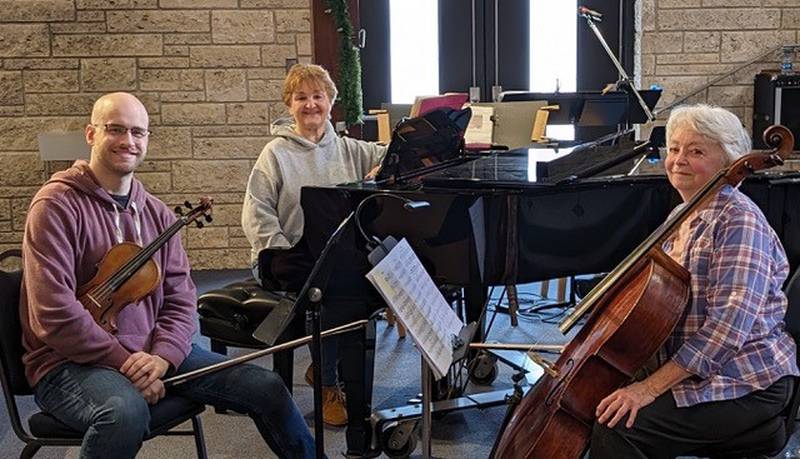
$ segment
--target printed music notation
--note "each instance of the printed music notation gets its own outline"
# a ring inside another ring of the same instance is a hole
[[[408,331],[432,370],[437,380],[445,376],[453,360],[453,344],[463,326],[462,322],[446,301],[436,286],[407,241],[403,239],[366,275]]]

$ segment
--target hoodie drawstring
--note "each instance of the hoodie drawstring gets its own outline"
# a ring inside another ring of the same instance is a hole
[[[141,228],[141,220],[139,211],[135,202],[131,202],[130,206],[131,206],[134,218],[135,236],[135,241],[140,247],[144,246],[142,241]],[[118,204],[114,203],[113,207],[114,211],[115,235],[118,243],[124,242],[123,233],[121,228],[119,208]]]

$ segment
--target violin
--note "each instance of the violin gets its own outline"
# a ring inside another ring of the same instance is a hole
[[[772,126],[764,132],[764,140],[773,150],[766,153],[750,153],[719,172],[680,210],[644,241],[594,288],[558,327],[564,334],[588,311],[592,311],[583,327],[565,348],[559,358],[520,402],[505,429],[500,432],[494,457],[501,459],[576,459],[582,457],[590,441],[595,409],[602,399],[631,381],[635,373],[661,348],[682,315],[690,293],[690,273],[661,250],[662,245],[692,213],[706,205],[725,184],[736,186],[749,174],[781,164],[793,149],[794,141],[791,131],[782,126]]]
[[[183,227],[193,222],[202,229],[204,223],[198,219],[202,216],[206,222],[212,222],[211,211],[213,200],[209,197],[203,197],[197,207],[193,207],[187,200],[184,205],[191,210],[187,215],[183,215],[180,205],[174,209],[179,216],[176,221],[144,248],[132,242],[123,242],[112,246],[99,263],[97,272],[91,280],[79,288],[77,292],[78,299],[102,328],[111,333],[117,330],[117,316],[123,308],[144,298],[154,291],[161,282],[161,269],[152,257],[165,243]]]

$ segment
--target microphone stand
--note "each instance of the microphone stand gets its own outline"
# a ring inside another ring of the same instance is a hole
[[[654,114],[649,108],[639,92],[636,88],[634,83],[630,78],[608,45],[595,23],[595,20],[600,20],[596,16],[586,13],[578,13],[581,17],[585,18],[589,27],[594,33],[602,46],[615,66],[618,72],[622,77],[621,81],[625,82],[632,91],[646,116],[649,121],[653,121],[656,119]]]

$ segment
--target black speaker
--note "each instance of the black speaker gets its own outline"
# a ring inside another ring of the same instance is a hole
[[[786,75],[767,71],[763,71],[755,76],[754,91],[753,129],[752,133],[754,148],[759,149],[766,149],[762,134],[766,128],[773,124],[782,124],[791,130],[795,138],[794,150],[800,150],[800,74],[790,74]]]

